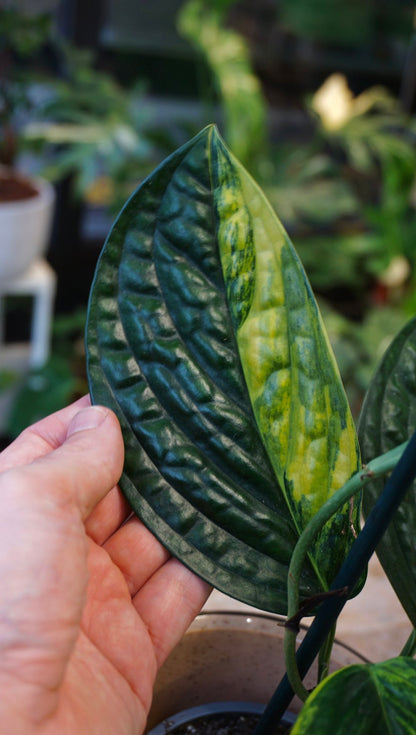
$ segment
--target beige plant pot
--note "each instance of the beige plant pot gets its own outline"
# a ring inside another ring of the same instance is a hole
[[[168,658],[159,673],[155,685],[153,702],[148,720],[147,731],[162,721],[183,710],[211,702],[240,701],[267,704],[285,672],[283,650],[283,635],[282,618],[265,614],[230,612],[206,612],[197,617],[180,643]],[[363,662],[362,658],[352,650],[335,641],[331,663],[332,671],[352,663]],[[310,671],[305,681],[306,686],[310,688],[316,684],[316,665]],[[291,704],[291,712],[298,712],[302,704],[296,697]],[[300,642],[304,632],[299,637]]]
[[[19,199],[15,201],[0,201],[0,291],[2,286],[26,272],[30,266],[34,262],[45,253],[49,240],[52,222],[55,195],[52,185],[42,178],[28,179],[38,193],[34,196],[26,199]]]

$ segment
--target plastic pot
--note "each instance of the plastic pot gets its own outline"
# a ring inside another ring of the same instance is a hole
[[[283,618],[266,614],[238,612],[208,612],[200,614],[192,624],[184,637],[162,666],[155,683],[153,703],[149,715],[147,729],[151,730],[158,724],[184,710],[206,704],[228,701],[247,702],[263,705],[267,703],[285,672],[283,650]],[[333,649],[330,670],[335,670],[352,663],[363,662],[362,657],[336,640]],[[316,683],[316,666],[312,668],[305,680],[305,686],[312,688]],[[295,698],[290,709],[295,713],[301,709],[301,702]],[[299,641],[305,633],[300,632]]]

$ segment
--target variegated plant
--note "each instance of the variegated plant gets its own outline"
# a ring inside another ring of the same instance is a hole
[[[286,572],[295,543],[311,516],[359,467],[358,443],[347,401],[319,311],[300,262],[281,225],[256,183],[227,149],[214,126],[210,126],[165,161],[139,188],[120,213],[101,255],[91,293],[88,327],[88,369],[93,399],[111,406],[120,417],[126,445],[126,461],[121,486],[132,506],[167,547],[202,577],[235,597],[268,610],[286,613]],[[347,505],[327,524],[311,549],[301,584],[303,598],[327,589],[352,540],[350,511]],[[352,514],[356,523],[359,503]]]
[[[348,404],[314,296],[292,244],[258,186],[226,147],[214,126],[210,126],[164,161],[130,198],[114,224],[100,256],[90,296],[87,332],[88,374],[93,401],[109,405],[119,417],[125,441],[125,466],[120,486],[134,510],[165,546],[199,575],[232,596],[263,609],[286,614],[294,559],[301,559],[295,582],[309,613],[331,585],[358,532],[359,490],[363,479],[358,442]],[[416,731],[416,707],[411,695],[416,680],[415,661],[403,657],[399,661],[339,674],[320,685],[303,710],[293,732],[381,735],[411,702],[413,714],[393,732],[409,734]],[[396,338],[369,391],[359,427],[365,461],[407,440],[414,426],[416,329],[414,321]],[[414,489],[384,539],[381,558],[412,622],[416,626],[416,565],[411,540],[414,533]],[[369,716],[360,715],[360,726],[348,713],[359,683],[366,697],[376,681],[380,695]],[[365,511],[382,489],[376,483],[369,488]],[[395,449],[380,468],[380,474],[397,462]],[[344,705],[347,715],[344,728],[338,717]],[[321,515],[324,519],[317,533],[310,531]],[[298,551],[307,537],[305,562]],[[400,688],[402,676],[408,676],[408,686]],[[371,462],[365,481],[374,474]],[[329,716],[321,716],[321,701]]]

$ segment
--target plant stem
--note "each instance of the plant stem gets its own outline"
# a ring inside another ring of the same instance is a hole
[[[308,690],[304,687],[297,663],[296,654],[296,642],[297,630],[286,628],[284,635],[284,654],[286,673],[289,682],[294,694],[296,694],[302,702],[305,702],[309,694]]]
[[[412,632],[404,645],[400,654],[400,656],[404,656],[413,657],[416,651],[416,629],[413,628]]]
[[[386,484],[383,491],[368,517],[366,524],[353,544],[347,557],[335,579],[331,589],[336,590],[344,588],[353,589],[387,528],[394,512],[399,506],[416,474],[416,431],[409,441],[401,457]],[[332,596],[323,602],[297,653],[297,662],[300,675],[304,677],[312,664],[348,598],[348,593],[341,596]],[[253,735],[271,735],[291,701],[294,693],[287,676],[284,676],[263,714],[255,730]]]
[[[296,641],[297,631],[286,627],[284,639],[284,653],[287,676],[294,693],[298,696],[301,701],[305,702],[310,693],[304,686],[298,669],[296,657]],[[319,652],[317,684],[328,675],[330,657],[335,635],[336,623],[332,628]]]
[[[371,461],[363,470],[357,473],[324,504],[310,521],[300,536],[293,552],[288,573],[288,620],[297,615],[299,608],[299,582],[302,569],[308,551],[315,537],[323,527],[328,520],[366,484],[373,479],[382,475],[394,468],[403,453],[408,442],[405,442],[392,450]],[[292,687],[295,692],[304,702],[308,694],[307,690],[303,687],[296,665],[296,630],[292,627],[286,627],[284,649],[286,670]]]
[[[318,663],[318,673],[317,682],[318,684],[329,675],[329,669],[331,654],[335,637],[336,627],[336,622],[332,628],[324,644],[319,652]]]

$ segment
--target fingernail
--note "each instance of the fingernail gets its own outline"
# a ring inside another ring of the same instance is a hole
[[[71,436],[77,432],[96,428],[104,421],[108,414],[108,410],[99,406],[93,406],[80,410],[71,421],[68,430],[67,436]]]

